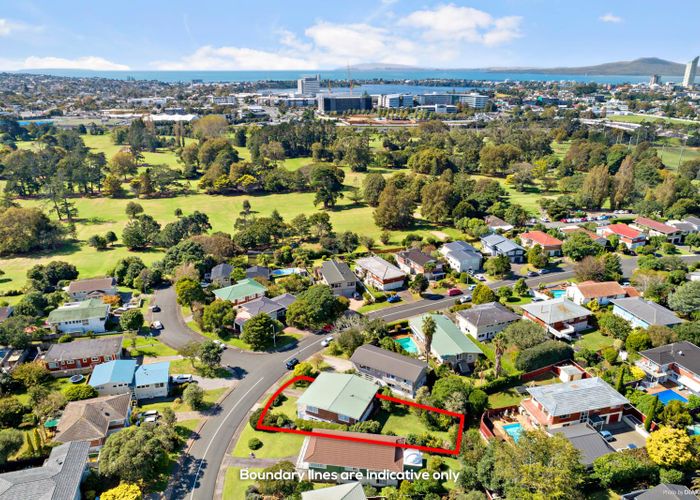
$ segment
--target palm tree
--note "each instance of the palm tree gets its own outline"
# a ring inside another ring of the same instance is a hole
[[[495,358],[494,369],[496,377],[500,377],[501,367],[501,358],[505,350],[506,346],[506,341],[505,337],[501,332],[494,337],[493,342],[492,342],[495,354]]]
[[[436,330],[436,324],[434,318],[430,315],[426,315],[423,320],[422,324],[422,328],[424,339],[424,349],[426,358],[429,362],[430,356],[433,338]]]

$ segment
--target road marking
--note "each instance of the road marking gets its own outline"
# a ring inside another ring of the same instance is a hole
[[[422,309],[430,305],[433,305],[437,306],[442,305],[442,302],[447,302],[448,304],[450,300],[457,300],[450,297],[447,298],[439,299],[435,301],[430,301],[423,304],[415,305],[406,308],[398,311],[392,310],[391,308],[387,308],[386,311],[387,314],[384,316],[390,316],[394,314],[401,314],[412,311],[416,309]],[[381,318],[382,316],[380,312],[375,315]]]
[[[259,379],[236,403],[231,409],[226,416],[222,421],[219,426],[215,432],[214,437],[218,434],[228,419],[238,406],[245,398],[263,379]],[[192,490],[191,494],[190,499],[194,498],[195,487],[203,464],[204,459],[207,455],[210,448],[214,441],[214,439],[211,439],[203,455],[198,468],[194,479],[192,485]]]
[[[294,357],[297,356],[302,352],[309,348],[314,346],[319,343],[323,341],[325,337],[321,338],[316,341],[297,351],[284,360],[285,363]]]

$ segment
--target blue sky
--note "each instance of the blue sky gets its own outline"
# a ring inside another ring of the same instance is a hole
[[[490,66],[575,66],[654,56],[683,63],[700,53],[700,38],[697,34],[700,4],[697,0],[654,2],[650,0],[512,0],[433,2],[428,0],[264,1],[197,1],[123,0],[118,2],[65,0],[53,1],[0,0],[0,70],[37,68],[215,70],[298,69],[331,69],[361,62],[385,62],[444,68],[470,68]]]

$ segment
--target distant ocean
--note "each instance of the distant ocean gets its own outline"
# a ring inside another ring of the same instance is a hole
[[[287,70],[283,71],[104,71],[44,69],[40,70],[24,70],[22,73],[43,74],[72,77],[96,77],[125,80],[131,78],[138,80],[155,80],[172,83],[199,80],[210,83],[231,82],[281,81],[294,80],[304,75],[320,74],[321,79],[348,80],[348,71],[343,69],[324,71]],[[543,74],[492,72],[481,70],[433,70],[352,70],[350,75],[353,80],[401,80],[410,81],[432,79],[458,79],[494,82],[509,81],[561,81],[592,82],[604,84],[639,83],[649,81],[649,75],[638,76]],[[662,77],[663,82],[669,81],[674,82],[680,81],[681,77]]]

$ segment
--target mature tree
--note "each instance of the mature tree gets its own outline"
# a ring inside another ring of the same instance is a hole
[[[122,235],[122,242],[131,250],[144,248],[155,243],[161,228],[159,223],[149,215],[142,215],[137,218],[129,221],[124,228]]]
[[[142,481],[149,483],[157,478],[162,464],[167,458],[167,453],[173,450],[173,443],[167,437],[164,427],[148,425],[128,427],[109,436],[100,452],[99,471],[101,475],[132,483]]]
[[[204,116],[196,120],[193,125],[193,130],[196,136],[200,138],[209,138],[222,136],[228,127],[228,123],[226,119],[223,115],[215,115],[213,114]]]
[[[482,147],[480,154],[480,170],[482,174],[493,175],[504,175],[509,169],[511,164],[518,160],[522,157],[522,150],[519,148],[510,144],[503,144],[499,145],[487,144]]]
[[[365,200],[369,206],[376,207],[379,203],[379,197],[386,186],[386,182],[383,175],[378,173],[369,173],[364,177],[363,184],[363,195]]]
[[[507,346],[506,338],[503,332],[499,332],[493,339],[492,343],[494,351],[494,372],[496,377],[500,376],[502,367],[501,360]]]
[[[376,224],[383,229],[405,229],[410,227],[414,219],[413,215],[415,208],[415,204],[411,194],[404,190],[400,190],[393,184],[389,184],[382,192],[379,198],[378,205],[374,213],[374,219]]]
[[[175,288],[178,303],[182,305],[186,305],[191,307],[194,302],[204,302],[205,298],[205,295],[199,282],[189,278],[184,278],[177,281]]]
[[[84,383],[79,385],[73,385],[68,387],[64,392],[65,398],[69,401],[75,401],[93,398],[98,396],[97,390],[93,387]]]
[[[259,313],[244,323],[241,339],[245,342],[250,345],[253,350],[257,351],[264,350],[271,342],[277,328],[277,326],[270,316],[264,313]]]
[[[428,279],[421,273],[417,273],[411,281],[410,286],[410,290],[415,293],[422,294],[428,289],[429,283]]]
[[[329,287],[319,284],[312,286],[308,289],[297,296],[297,300],[288,307],[287,314],[287,322],[297,327],[307,329],[320,327],[326,324],[332,323],[339,315],[347,309],[348,303],[346,299],[335,297],[332,293]]]
[[[494,302],[497,300],[497,297],[493,291],[487,286],[482,283],[478,283],[472,293],[472,303],[476,305],[485,303]]]
[[[27,410],[21,402],[14,396],[9,396],[0,398],[0,427],[4,428],[13,427],[17,427],[21,424],[23,417]]]
[[[678,468],[684,468],[692,463],[695,459],[692,442],[685,429],[675,429],[671,427],[663,426],[651,434],[647,439],[646,449],[650,458],[657,464],[663,467]]]
[[[503,334],[508,344],[517,346],[521,350],[529,348],[544,342],[548,338],[547,333],[543,327],[531,321],[525,320],[520,320],[512,323],[503,330]]]
[[[424,339],[424,352],[427,359],[430,359],[432,350],[431,352],[433,338],[436,331],[436,324],[434,319],[431,315],[427,315],[423,317],[422,326],[422,331]]]
[[[204,391],[199,385],[194,383],[189,383],[183,392],[183,401],[190,406],[193,410],[197,410],[201,408],[204,400]]]
[[[527,250],[527,256],[528,264],[535,267],[540,269],[544,268],[548,265],[549,261],[549,256],[548,252],[544,250],[542,246],[538,244],[536,244]]]
[[[503,255],[492,257],[487,260],[484,265],[484,269],[489,276],[496,277],[502,277],[510,273],[511,269],[511,261],[507,256]]]
[[[578,281],[604,281],[606,278],[606,271],[605,266],[601,260],[591,256],[585,257],[574,265],[574,272]]]
[[[24,435],[22,431],[14,429],[4,429],[0,431],[0,465],[4,465],[9,457],[17,453],[21,448],[24,442]]]
[[[529,295],[530,289],[526,282],[524,278],[519,278],[516,282],[513,287],[514,292],[521,297],[525,297]]]
[[[12,371],[12,377],[23,384],[27,389],[44,383],[48,380],[50,376],[49,372],[41,362],[36,361],[34,362],[21,364]]]
[[[625,341],[625,345],[627,350],[631,352],[638,352],[647,349],[651,347],[651,340],[648,334],[645,330],[641,329],[637,329],[629,333]]]
[[[133,154],[123,151],[119,151],[112,156],[109,163],[109,170],[114,176],[126,179],[127,176],[136,174],[138,167],[137,161]]]
[[[418,173],[434,175],[439,175],[450,166],[449,158],[444,150],[432,147],[428,147],[420,150],[413,154],[408,160],[407,166],[413,171]]]
[[[678,400],[673,400],[668,402],[657,416],[662,424],[677,429],[687,429],[687,427],[693,423],[693,418],[685,403]]]
[[[451,218],[452,210],[457,202],[452,185],[444,181],[437,181],[425,185],[421,192],[421,196],[422,202],[421,207],[421,211],[424,218],[430,221],[437,222],[446,222]]]
[[[202,315],[202,327],[207,331],[221,335],[233,329],[236,316],[236,310],[231,302],[222,300],[217,300],[204,307]]]
[[[314,205],[323,204],[324,209],[332,208],[336,204],[338,199],[343,197],[342,191],[343,187],[344,173],[340,168],[332,165],[320,164],[322,165],[315,165],[311,167],[309,184],[316,193],[314,200]]]
[[[700,311],[700,281],[690,281],[681,285],[668,296],[668,304],[671,309],[686,315]]]
[[[584,208],[595,209],[600,209],[610,194],[611,179],[607,165],[599,165],[591,169],[586,176],[582,188],[577,197]]]
[[[588,256],[594,256],[601,252],[601,246],[593,241],[590,236],[585,233],[580,231],[576,231],[568,236],[562,245],[562,253],[573,260],[578,262]]]
[[[655,483],[658,476],[658,466],[651,461],[644,450],[620,450],[619,452],[609,453],[596,458],[593,463],[593,469],[594,477],[606,488],[622,489],[626,491],[631,490],[640,482],[648,481],[651,483]]]
[[[631,332],[631,326],[626,320],[610,312],[604,312],[598,319],[598,326],[603,334],[625,341]]]
[[[221,354],[222,350],[220,346],[212,340],[206,340],[199,345],[199,354],[198,356],[203,365],[210,369],[218,367],[221,361]]]
[[[545,366],[554,364],[561,361],[573,359],[573,350],[571,346],[563,342],[554,340],[548,340],[537,345],[523,350],[519,352],[515,363],[517,368],[526,372],[534,370]]]
[[[100,500],[140,500],[143,498],[141,490],[137,484],[122,482],[117,486],[103,492],[99,495]]]
[[[351,356],[357,348],[364,344],[365,342],[363,335],[357,328],[350,328],[342,331],[337,335],[334,341],[337,345],[346,355]]]
[[[131,219],[135,218],[144,212],[143,206],[135,202],[131,201],[127,203],[125,210],[127,216]]]
[[[124,312],[120,317],[119,322],[122,329],[126,331],[132,330],[137,331],[142,327],[144,322],[144,318],[143,314],[140,310],[136,309],[131,309]]]
[[[4,209],[0,207],[0,256],[12,254],[21,254],[37,250],[41,250],[54,248],[64,241],[65,230],[51,221],[47,215],[37,208],[10,207]]]
[[[308,483],[298,481],[295,477],[296,470],[294,464],[288,461],[281,461],[262,470],[263,474],[269,474],[269,477],[274,478],[279,477],[279,479],[264,479],[259,482],[259,492],[266,496],[280,496],[284,498],[293,496],[294,494],[304,490],[302,486],[306,487]]]
[[[195,341],[191,341],[178,348],[178,354],[184,358],[189,360],[192,367],[194,366],[195,359],[199,356],[200,348],[200,343]]]
[[[634,181],[634,164],[632,156],[627,156],[623,161],[613,179],[612,185],[611,208],[620,208],[629,204],[634,190],[635,179]]]

